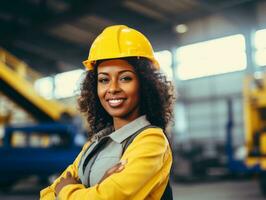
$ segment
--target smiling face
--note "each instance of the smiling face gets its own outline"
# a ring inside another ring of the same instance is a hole
[[[100,63],[97,69],[98,77],[97,91],[100,102],[103,107],[109,115],[116,119],[125,119],[131,121],[135,119],[140,116],[139,105],[139,91],[140,87],[139,80],[133,67],[127,61],[119,59],[112,60],[104,61]]]

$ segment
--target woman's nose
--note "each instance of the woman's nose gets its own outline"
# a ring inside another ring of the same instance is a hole
[[[118,83],[116,81],[112,81],[110,84],[109,89],[108,87],[108,92],[111,93],[115,93],[121,91],[121,88],[120,88]]]

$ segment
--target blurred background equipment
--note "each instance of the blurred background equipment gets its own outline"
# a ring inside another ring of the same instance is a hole
[[[246,139],[247,155],[246,159],[246,163],[248,167],[257,167],[259,170],[259,179],[260,187],[264,195],[266,195],[266,73],[258,73],[253,76],[248,76],[245,82],[244,93],[244,105],[245,117]]]
[[[8,189],[19,180],[27,178],[34,175],[37,176],[42,184],[49,184],[49,176],[56,174],[64,170],[67,165],[71,164],[76,155],[80,152],[81,148],[73,141],[76,134],[76,127],[72,125],[54,123],[52,124],[14,126],[9,126],[5,127],[3,142],[0,148],[0,159],[1,163],[0,168],[0,187],[3,191]]]
[[[7,114],[0,116],[0,122],[2,130],[0,141],[0,160],[1,164],[0,169],[0,189],[5,190],[10,189],[18,180],[29,177],[33,175],[38,176],[40,181],[47,184],[49,176],[61,172],[67,165],[71,163],[80,150],[83,143],[79,145],[75,143],[75,138],[79,135],[82,128],[75,125],[74,120],[76,114],[73,108],[66,106],[58,101],[46,99],[38,94],[34,88],[33,82],[41,76],[33,70],[25,63],[9,53],[5,49],[0,49],[0,93],[21,107],[24,111],[30,115],[35,124],[26,119],[23,125],[11,125],[12,119],[11,106]]]
[[[1,86],[0,91],[7,96],[13,101],[29,112],[33,117],[39,121],[54,121],[59,120],[63,113],[65,114],[74,115],[74,111],[55,101],[51,100],[47,100],[39,95],[34,88],[33,83],[41,76],[33,70],[22,61],[18,59],[3,49],[0,49],[0,80]]]
[[[174,162],[171,175],[176,200],[204,199],[229,200],[261,200],[265,191],[265,121],[266,18],[266,0],[258,0],[125,0],[121,1],[99,0],[22,0],[13,1],[2,0],[0,6],[0,165],[0,179],[1,189],[7,189],[9,184],[14,186],[10,193],[0,193],[0,199],[5,198],[38,199],[38,193],[42,185],[31,182],[37,180],[44,182],[51,178],[50,174],[59,173],[63,167],[59,161],[66,165],[72,161],[86,139],[86,120],[78,115],[76,99],[79,94],[80,84],[85,74],[82,62],[87,58],[90,45],[97,35],[108,25],[123,24],[141,31],[150,39],[155,51],[155,55],[161,66],[161,70],[176,87],[178,98],[175,105],[175,125],[168,129],[172,136]],[[24,190],[26,185],[36,189],[25,194]],[[10,173],[10,181],[1,178]]]

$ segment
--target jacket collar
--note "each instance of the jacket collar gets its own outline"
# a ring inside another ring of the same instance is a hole
[[[150,122],[147,120],[145,115],[143,115],[124,126],[110,134],[109,137],[114,141],[118,143],[121,143],[126,139],[135,133],[140,129],[146,126],[150,125]]]
[[[146,126],[150,125],[150,122],[147,120],[145,115],[143,115],[124,126],[110,134],[109,137],[114,141],[118,143],[121,143],[126,139],[135,133],[140,129],[145,127]]]
[[[121,143],[126,139],[138,131],[146,126],[150,125],[150,122],[146,119],[146,115],[143,115],[141,116],[129,123],[119,129],[115,131],[114,130],[113,126],[108,126],[110,127],[105,128],[97,133],[93,138],[93,140],[99,141],[101,138],[106,136],[110,138],[117,143]]]

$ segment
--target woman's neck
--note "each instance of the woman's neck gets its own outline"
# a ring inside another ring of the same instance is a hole
[[[113,120],[114,129],[117,130],[122,127],[133,121],[139,117],[141,115],[134,115],[136,116],[132,116],[128,118],[118,118],[114,117]]]

